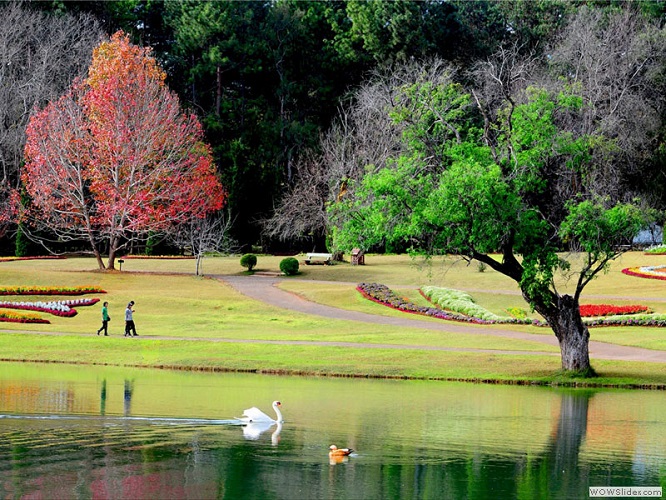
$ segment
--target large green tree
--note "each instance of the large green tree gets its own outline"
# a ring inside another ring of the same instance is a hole
[[[349,0],[346,10],[350,25],[345,35],[358,44],[358,51],[375,60],[380,66],[438,54],[442,57],[450,58],[457,54],[461,46],[461,27],[455,8],[451,3],[428,0],[417,2],[402,0],[388,2],[380,0],[371,0],[365,1]]]
[[[235,237],[244,243],[255,243],[259,238],[259,221],[270,216],[285,190],[293,184],[297,166],[304,151],[316,147],[321,132],[328,127],[345,95],[360,83],[367,72],[378,66],[438,53],[455,54],[460,45],[455,9],[446,2],[314,2],[298,0],[281,0],[274,2],[214,2],[182,1],[166,2],[166,24],[174,30],[173,69],[182,75],[180,91],[204,116],[203,122],[219,163],[224,166],[225,185],[229,190],[229,206],[237,222]]]
[[[278,2],[167,2],[167,21],[175,33],[175,69],[182,74],[181,92],[204,116],[203,122],[219,163],[224,166],[225,185],[229,188],[229,206],[237,222],[234,235],[245,245],[259,240],[259,221],[270,213],[284,186],[291,181],[295,159],[301,149],[315,144],[320,130],[333,117],[340,96],[349,85],[360,79],[362,64],[356,59],[340,55],[332,42],[334,35],[332,25],[343,24],[344,3],[282,1]]]
[[[365,173],[332,208],[335,244],[341,249],[389,244],[406,246],[428,254],[450,253],[479,261],[516,281],[526,301],[547,320],[560,343],[563,370],[592,373],[588,350],[589,333],[580,317],[579,300],[584,287],[615,258],[645,222],[645,212],[633,204],[619,203],[586,185],[593,150],[605,148],[611,162],[613,147],[600,135],[580,133],[566,124],[575,123],[583,105],[581,99],[565,89],[557,94],[530,86],[505,98],[492,117],[486,113],[480,95],[468,93],[445,72],[439,80],[420,81],[403,87],[402,94],[392,112],[393,120],[406,126],[403,136],[404,151],[380,168],[368,167]],[[562,292],[556,285],[555,276],[559,268],[575,275],[573,290]],[[558,251],[566,244],[579,258],[566,260]]]

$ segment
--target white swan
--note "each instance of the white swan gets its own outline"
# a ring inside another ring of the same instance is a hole
[[[280,401],[275,401],[271,404],[276,414],[277,419],[273,419],[262,411],[255,407],[244,410],[243,415],[239,420],[247,424],[252,423],[280,423],[284,422],[282,415],[279,409],[281,405]]]

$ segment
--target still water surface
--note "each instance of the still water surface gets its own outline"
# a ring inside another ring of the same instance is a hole
[[[7,498],[62,498],[167,499],[171,498],[292,499],[588,498],[588,486],[615,485],[666,486],[666,397],[662,392],[574,390],[412,381],[382,381],[177,372],[94,367],[0,363],[0,496]],[[255,406],[272,415],[271,401],[281,400],[285,423],[265,430],[244,428],[233,421],[247,407]],[[358,450],[347,462],[330,463],[327,451],[331,443]]]

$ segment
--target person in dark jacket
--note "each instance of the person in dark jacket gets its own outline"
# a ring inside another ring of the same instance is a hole
[[[125,313],[125,336],[139,336],[136,332],[135,324],[133,320],[133,314],[134,312],[133,307],[135,303],[134,301],[130,301],[127,306]]]

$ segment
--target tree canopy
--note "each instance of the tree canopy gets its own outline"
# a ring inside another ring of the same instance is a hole
[[[126,34],[119,32],[95,49],[87,78],[74,83],[67,93],[32,116],[27,130],[26,157],[23,181],[32,203],[27,214],[33,227],[43,227],[56,233],[62,238],[86,238],[100,265],[104,269],[100,255],[102,242],[108,243],[109,255],[107,266],[113,268],[117,251],[136,235],[154,231],[167,231],[174,226],[195,218],[201,218],[223,206],[224,192],[218,179],[209,146],[203,142],[203,132],[196,116],[182,112],[178,99],[165,85],[165,74],[148,50],[131,44]]]
[[[405,149],[380,168],[368,169],[332,207],[334,244],[347,251],[357,246],[368,249],[378,245],[391,245],[431,254],[450,253],[477,260],[517,281],[524,298],[547,320],[560,342],[564,370],[588,371],[590,367],[587,346],[589,335],[577,309],[581,290],[616,257],[647,220],[647,212],[636,205],[607,197],[583,175],[590,165],[593,150],[609,148],[608,140],[600,134],[590,134],[569,125],[582,113],[583,99],[565,89],[557,94],[532,86],[505,98],[491,123],[484,123],[482,103],[453,79],[451,72],[444,72],[437,81],[429,80],[402,85],[401,94],[390,113],[396,123],[407,123],[401,138]],[[558,291],[554,278],[556,271],[572,267],[558,252],[564,244],[585,252],[573,296]],[[579,181],[577,190],[564,190],[557,184],[574,176]]]
[[[331,168],[328,160],[336,137],[342,140],[346,131],[338,112],[363,109],[363,88],[377,73],[400,73],[400,66],[438,58],[456,66],[457,81],[466,88],[492,86],[492,77],[479,77],[479,69],[495,63],[496,77],[507,77],[505,88],[484,100],[487,117],[492,119],[508,89],[522,82],[520,73],[504,74],[500,54],[513,48],[531,72],[532,83],[552,92],[558,79],[566,81],[586,102],[586,132],[594,135],[599,127],[616,148],[611,163],[595,157],[594,182],[613,180],[615,199],[621,193],[626,202],[639,193],[656,206],[664,207],[663,86],[663,2],[647,0],[639,2],[543,0],[374,1],[315,2],[300,0],[222,2],[143,0],[2,3],[7,49],[0,52],[6,108],[12,111],[0,125],[0,161],[7,174],[0,201],[3,212],[11,217],[19,185],[18,166],[21,162],[27,119],[35,102],[42,106],[62,93],[87,64],[90,51],[103,28],[109,35],[122,27],[138,46],[151,46],[170,86],[184,107],[197,115],[227,194],[227,207],[234,222],[230,230],[244,249],[260,244],[265,251],[324,244],[330,230],[325,206],[347,183],[341,176],[345,168]],[[298,193],[314,194],[318,209],[293,210]],[[274,215],[297,218],[297,228],[270,222]],[[371,158],[356,140],[356,152]],[[318,183],[304,181],[316,171]],[[23,27],[40,25],[29,33]],[[42,88],[31,97],[23,95]]]

